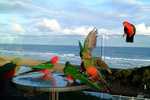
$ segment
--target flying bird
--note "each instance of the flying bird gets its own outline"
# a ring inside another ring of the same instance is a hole
[[[127,21],[124,21],[123,24],[124,28],[124,31],[123,38],[126,34],[126,42],[133,43],[134,41],[134,37],[136,33],[136,30],[135,26]]]

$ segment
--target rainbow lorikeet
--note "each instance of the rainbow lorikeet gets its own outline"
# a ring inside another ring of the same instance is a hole
[[[82,44],[79,40],[80,54],[80,56],[82,61],[81,62],[81,67],[82,71],[87,73],[92,80],[97,81],[101,81],[105,83],[106,83],[106,82],[101,74],[102,73],[98,70],[104,69],[108,71],[110,74],[111,72],[111,70],[109,69],[107,64],[101,59],[97,57],[93,57],[92,55],[92,51],[96,46],[97,33],[97,29],[94,28],[88,35],[85,40],[83,46]]]

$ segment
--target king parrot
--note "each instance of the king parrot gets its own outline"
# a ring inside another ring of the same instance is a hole
[[[32,67],[33,71],[37,71],[45,74],[44,75],[42,78],[45,80],[49,80],[50,78],[51,72],[50,71],[55,65],[56,67],[59,60],[59,57],[57,56],[53,56],[55,57],[52,57],[50,61],[37,65]]]
[[[100,71],[98,70],[104,69],[108,71],[108,73],[112,74],[111,73],[111,70],[109,69],[107,64],[101,59],[98,57],[92,57],[92,51],[96,46],[97,33],[97,29],[95,27],[88,35],[85,40],[84,43],[83,47],[81,43],[79,40],[80,52],[80,56],[82,61],[81,66],[82,71],[85,71],[93,81],[101,81],[105,83],[106,83],[106,82],[103,77]]]
[[[86,73],[81,73],[80,70],[81,69],[79,69],[75,66],[70,64],[70,62],[66,62],[64,70],[64,74],[68,77],[66,78],[73,79],[80,80],[80,82],[85,84],[94,89],[99,91],[100,90],[106,91],[107,90],[107,86],[106,88],[105,84],[102,84],[98,82],[94,81],[94,82],[91,80],[89,78]]]
[[[127,35],[126,36],[126,42],[127,42],[131,43],[134,42],[134,36],[136,32],[136,30],[135,26],[127,21],[125,21],[123,22],[124,30],[124,35],[123,36]]]

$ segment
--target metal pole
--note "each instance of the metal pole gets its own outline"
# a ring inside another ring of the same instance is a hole
[[[102,34],[101,39],[101,59],[105,60],[104,51],[104,34]],[[104,56],[104,57],[103,58],[103,56]]]
[[[56,100],[59,100],[59,92],[56,92]]]
[[[104,35],[105,36],[103,33],[103,60],[105,60],[105,53],[104,49],[105,49],[104,47],[105,43],[104,45],[105,39]]]
[[[103,54],[103,36],[101,36],[101,59],[104,59],[102,58]]]

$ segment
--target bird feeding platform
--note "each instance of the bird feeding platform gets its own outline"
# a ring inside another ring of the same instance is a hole
[[[74,84],[70,85],[68,81],[68,79],[67,81],[62,73],[52,73],[52,75],[50,79],[48,80],[43,80],[41,77],[45,74],[38,72],[30,72],[32,73],[21,74],[23,75],[18,75],[12,78],[12,82],[16,85],[18,89],[23,90],[29,91],[30,90],[38,92],[47,92],[51,93],[49,95],[49,100],[59,100],[59,93],[63,92],[78,91],[82,90],[89,89],[89,87],[85,85],[78,84]]]

